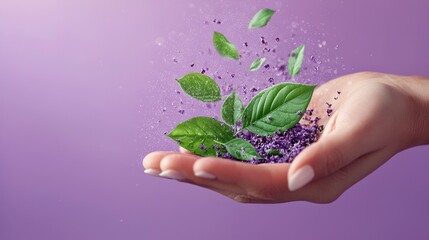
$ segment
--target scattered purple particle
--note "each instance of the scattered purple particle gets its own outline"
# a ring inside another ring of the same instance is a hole
[[[327,111],[326,111],[328,116],[330,117],[333,111],[333,109],[329,108],[328,107]]]
[[[243,45],[246,47],[248,47],[248,43],[246,41]]]
[[[258,89],[254,87],[249,90],[252,92],[257,92],[258,90]]]
[[[201,69],[201,74],[205,74],[206,70],[205,69]]]
[[[278,42],[280,41],[280,38],[276,37],[278,38],[275,38],[275,41]]]
[[[190,67],[194,67],[195,65],[193,62],[190,66]]]
[[[327,104],[328,108],[331,108],[332,106],[332,104],[327,102],[326,101],[326,106]]]
[[[183,110],[179,110],[177,111],[181,114],[184,114],[185,110],[181,109]]]
[[[265,69],[269,69],[270,67],[269,63],[268,65],[267,63],[264,67]]]
[[[173,58],[173,61],[174,63],[178,63],[178,60],[175,58]]]
[[[303,114],[303,112],[302,111],[298,111],[296,114],[300,116],[304,115]]]
[[[334,100],[338,100],[338,97],[334,97]]]
[[[231,74],[231,78],[234,78],[235,76],[235,74]]]
[[[180,91],[179,90],[175,90],[176,94],[180,94]]]
[[[162,112],[166,112],[167,110],[168,109],[164,108],[163,107]]]
[[[217,77],[219,80],[223,78],[221,76],[217,76]]]
[[[270,78],[267,80],[271,83],[274,83],[274,78]]]
[[[341,91],[337,91],[337,94],[340,95],[341,93]]]

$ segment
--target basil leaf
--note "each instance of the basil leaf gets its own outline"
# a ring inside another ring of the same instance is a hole
[[[314,90],[316,86],[314,85],[306,85],[286,82],[278,84],[264,90],[257,94],[249,103],[243,112],[242,121],[242,128],[263,136],[272,135],[277,131],[285,131],[298,123],[302,116],[296,113],[305,111],[311,99]]]
[[[257,12],[251,20],[248,27],[250,29],[258,28],[266,26],[275,12],[274,10],[268,9],[261,9],[261,10]]]
[[[289,56],[288,66],[288,70],[291,77],[294,77],[300,73],[301,68],[304,56],[304,51],[305,47],[303,44],[292,51],[290,58]]]
[[[225,57],[234,59],[238,60],[239,59],[239,55],[237,50],[235,46],[222,34],[218,32],[214,32],[213,37],[213,43],[215,48],[219,54]]]
[[[243,110],[243,106],[242,102],[239,97],[235,92],[232,92],[226,99],[222,105],[221,114],[225,122],[231,125],[236,125],[237,122],[241,116]]]
[[[259,58],[255,60],[254,60],[251,65],[249,69],[251,71],[255,71],[259,69],[264,63],[266,60],[266,58]]]
[[[216,82],[211,78],[205,75],[198,73],[190,73],[177,80],[183,90],[189,95],[195,98],[204,102],[215,102],[221,100],[220,88]]]
[[[230,127],[223,123],[216,120],[212,118],[206,117],[195,117],[181,123],[174,128],[167,136],[176,141],[182,147],[198,155],[203,156],[216,156],[216,151],[225,151],[221,149],[217,150],[214,146],[216,142],[227,142],[233,139],[233,133]]]
[[[240,138],[235,138],[223,144],[228,152],[229,153],[235,158],[241,160],[246,160],[248,161],[254,159],[252,158],[262,159],[262,158],[251,144],[245,140]]]

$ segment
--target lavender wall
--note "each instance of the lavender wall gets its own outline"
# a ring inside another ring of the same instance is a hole
[[[307,55],[314,55],[323,62],[317,72],[309,62],[303,79],[319,83],[339,75],[366,70],[403,74],[429,75],[429,27],[429,3],[423,0],[299,1],[187,1],[145,0],[108,1],[2,0],[0,4],[0,239],[281,239],[429,239],[428,183],[429,147],[418,147],[398,154],[387,164],[352,188],[334,203],[327,205],[296,203],[273,205],[241,205],[205,189],[144,175],[141,165],[141,157],[155,149],[175,149],[174,144],[163,137],[163,133],[182,120],[198,114],[215,114],[211,110],[184,97],[184,106],[179,104],[174,79],[190,70],[189,64],[194,61],[198,68],[209,65],[211,70],[238,71],[240,67],[206,52],[209,47],[212,30],[220,30],[238,43],[258,41],[261,34],[271,39],[277,36],[283,40],[278,55],[286,54],[296,44],[303,42],[308,46]],[[267,28],[250,32],[245,28],[249,19],[261,6],[280,10]],[[257,85],[256,79],[268,76],[261,71],[258,75],[242,76]],[[210,23],[215,17],[223,22],[219,25]],[[176,111],[182,106],[186,111],[183,116]],[[327,45],[318,47],[325,40]],[[168,112],[159,111],[165,107]]]

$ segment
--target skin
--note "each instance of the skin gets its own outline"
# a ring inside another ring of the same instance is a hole
[[[176,170],[181,176],[180,181],[189,183],[213,190],[236,201],[244,203],[278,203],[294,201],[307,201],[317,203],[329,203],[337,199],[346,190],[385,163],[398,152],[417,145],[429,144],[429,84],[429,79],[421,77],[408,77],[366,72],[344,76],[328,82],[316,89],[309,107],[315,109],[316,115],[322,118],[319,124],[325,125],[325,129],[317,142],[308,147],[290,164],[265,164],[255,165],[213,157],[200,157],[192,154],[183,149],[179,152],[154,152],[147,155],[143,161],[144,168],[156,171]],[[294,191],[289,191],[288,182],[295,172],[305,166],[311,166],[315,174],[309,183]],[[332,103],[334,111],[329,118],[326,113],[326,102]],[[214,179],[195,176],[202,172],[210,174]],[[342,91],[339,96],[336,91]],[[333,99],[338,96],[338,100]]]

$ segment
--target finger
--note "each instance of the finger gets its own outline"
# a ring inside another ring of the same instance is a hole
[[[194,164],[193,169],[196,176],[209,179],[216,179],[221,182],[240,187],[242,189],[246,192],[246,196],[236,196],[236,201],[267,202],[276,202],[293,201],[302,198],[302,195],[293,193],[292,195],[288,189],[287,174],[290,164],[263,164],[255,165],[236,161],[232,161],[228,159],[210,158],[211,157],[198,159]]]
[[[193,168],[196,161],[202,157],[199,156],[180,153],[172,153],[164,156],[160,163],[160,167],[161,171],[160,176],[166,178],[173,179],[197,185],[219,192],[225,195],[236,194],[244,194],[243,190],[239,187],[232,184],[221,182],[207,175],[203,177],[195,175]],[[221,161],[225,159],[216,158],[216,160]],[[225,161],[231,161],[230,159]]]
[[[364,128],[365,124],[361,122],[345,121],[342,115],[343,119],[338,119],[338,115],[334,115],[327,127],[326,131],[318,141],[304,150],[301,154],[298,155],[291,165],[288,173],[289,179],[289,190],[294,191],[302,187],[313,180],[324,177],[342,168],[361,156],[367,153],[375,150],[376,144],[372,144],[371,137]],[[342,126],[336,122],[341,121]],[[347,122],[347,126],[343,125]]]
[[[360,157],[345,167],[326,177],[312,182],[295,192],[302,192],[303,198],[302,200],[319,203],[329,203],[335,200],[349,188],[370,174],[382,165],[395,154],[383,149],[378,151],[372,152]]]
[[[161,173],[160,166],[161,159],[166,155],[174,153],[175,152],[160,151],[156,151],[158,152],[152,152],[145,156],[142,162],[142,164],[145,170],[144,172],[148,174],[157,176],[158,175]]]
[[[182,153],[196,155],[194,153],[182,147],[179,147],[179,151]]]

